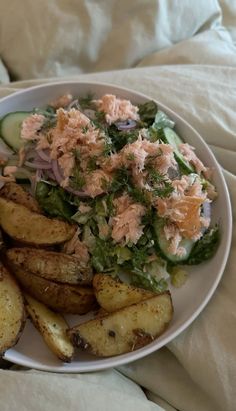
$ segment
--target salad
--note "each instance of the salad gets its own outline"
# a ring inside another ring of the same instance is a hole
[[[85,269],[92,269],[94,273],[106,273],[113,276],[125,277],[132,284],[158,292],[167,289],[169,280],[176,286],[182,285],[187,277],[183,265],[199,264],[213,256],[219,243],[219,227],[211,225],[211,204],[217,197],[217,192],[211,180],[211,172],[196,155],[194,148],[182,140],[175,130],[175,123],[152,101],[137,105],[109,93],[96,100],[92,95],[74,99],[69,93],[43,108],[36,108],[29,112],[19,111],[5,115],[0,121],[0,134],[2,139],[0,149],[1,185],[12,181],[29,186],[31,192],[46,215],[65,220],[78,226],[74,237],[63,245],[62,252],[78,257]]]

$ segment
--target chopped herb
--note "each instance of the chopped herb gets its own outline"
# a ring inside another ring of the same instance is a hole
[[[149,101],[145,103],[140,105],[139,106],[139,114],[141,121],[145,123],[145,125],[149,126],[153,124],[158,109],[157,104],[153,101]]]
[[[88,109],[92,107],[93,107],[93,103],[92,102],[94,98],[94,95],[92,93],[88,93],[88,95],[84,97],[81,97],[78,99],[80,107],[83,109]]]
[[[70,179],[71,185],[73,188],[78,190],[82,189],[85,184],[85,179],[81,172],[80,168],[77,166],[75,166],[73,171],[73,175]]]
[[[115,125],[110,125],[112,126],[108,127],[107,132],[110,138],[112,143],[113,151],[117,152],[121,150],[126,144],[130,144],[137,140],[139,131],[138,129],[123,131],[119,131]]]
[[[93,125],[97,128],[104,130],[106,129],[105,112],[101,111],[96,111],[95,114],[95,119],[91,120]]]
[[[133,153],[129,153],[126,157],[128,161],[134,161],[135,159],[135,155]]]
[[[173,191],[174,189],[170,182],[166,181],[164,183],[157,188],[154,189],[153,192],[154,195],[161,198],[165,198],[169,196]]]
[[[89,128],[89,126],[87,125],[82,128],[82,132],[85,134],[88,132]]]
[[[91,157],[90,157],[87,164],[87,170],[91,172],[92,171],[94,171],[97,167],[97,163],[96,165],[97,159],[97,157],[95,156]]]
[[[132,197],[135,202],[138,202],[145,205],[150,205],[150,202],[146,191],[137,187],[133,186],[131,182],[127,187],[127,190],[130,196],[131,197]]]
[[[162,198],[167,197],[172,193],[174,189],[171,183],[167,177],[151,166],[147,166],[148,176],[148,180],[149,184],[153,186],[153,194],[158,197]]]

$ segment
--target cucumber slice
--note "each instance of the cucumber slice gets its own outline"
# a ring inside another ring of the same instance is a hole
[[[183,142],[179,136],[178,136],[174,130],[168,127],[164,127],[163,131],[166,142],[167,143],[171,145],[174,149],[175,158],[184,174],[194,173],[195,171],[194,167],[186,160],[179,150],[179,145],[183,143]]]
[[[13,112],[6,115],[1,119],[0,124],[0,134],[3,139],[7,145],[13,149],[16,153],[24,144],[24,140],[22,140],[20,136],[21,134],[21,125],[24,119],[33,113],[29,112],[26,112],[20,111],[18,112]]]
[[[180,243],[180,246],[184,248],[186,252],[184,256],[173,255],[168,251],[170,243],[166,238],[163,227],[164,227],[164,220],[162,219],[155,219],[154,224],[154,229],[158,245],[162,253],[164,258],[171,262],[178,263],[183,262],[187,260],[195,243],[195,241],[187,239],[183,239]]]

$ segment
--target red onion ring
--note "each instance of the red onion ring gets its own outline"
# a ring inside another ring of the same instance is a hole
[[[54,174],[56,180],[59,185],[61,184],[61,183],[65,178],[63,174],[63,172],[57,161],[58,160],[52,160],[52,170]],[[71,193],[79,197],[87,197],[89,196],[82,191],[78,191],[68,186],[67,187],[63,187],[66,191]]]
[[[55,177],[55,179],[59,185],[60,185],[62,181],[63,181],[65,177],[64,178],[63,173],[57,161],[58,160],[52,160],[51,164],[52,166],[52,170]]]
[[[41,159],[47,162],[51,162],[51,159],[49,154],[49,150],[45,151],[47,150],[38,149],[37,152],[37,153]]]
[[[41,161],[35,161],[31,162],[29,161],[25,161],[24,165],[30,168],[38,170],[38,169],[42,169],[47,170],[45,169],[50,169],[52,168],[52,164]]]

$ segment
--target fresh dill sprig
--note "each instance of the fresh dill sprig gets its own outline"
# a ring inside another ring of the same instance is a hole
[[[87,96],[83,97],[81,97],[78,99],[80,107],[83,109],[88,109],[93,107],[93,103],[92,102],[94,98],[94,95],[92,93],[88,93]]]

